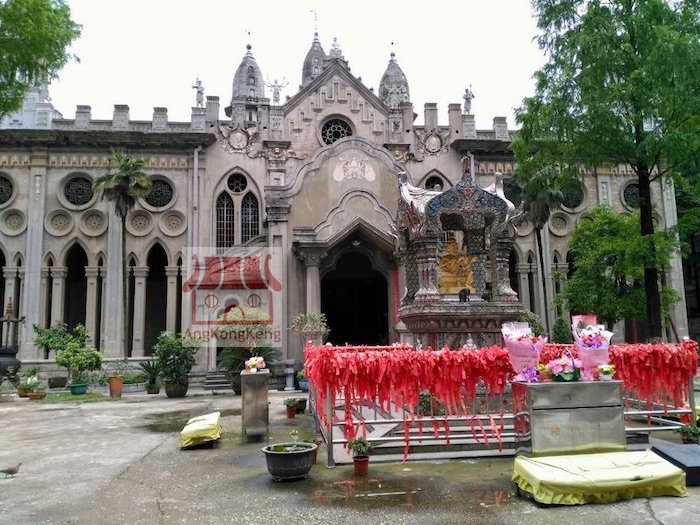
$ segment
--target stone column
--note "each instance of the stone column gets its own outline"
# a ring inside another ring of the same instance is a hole
[[[43,267],[41,270],[40,302],[40,309],[37,323],[42,327],[46,327],[50,319],[48,319],[46,314],[49,306],[47,303],[49,295],[48,285],[48,281],[50,274],[50,267]]]
[[[429,236],[413,242],[418,247],[416,252],[419,276],[419,288],[415,296],[415,302],[422,303],[437,302],[440,298],[438,288],[437,264],[438,256],[438,236]]]
[[[510,285],[509,268],[509,258],[513,243],[511,239],[497,239],[496,259],[498,282],[495,288],[492,283],[492,288],[494,295],[494,300],[509,302],[517,302],[517,294],[512,289]]]
[[[51,309],[51,320],[50,325],[54,324],[58,321],[64,321],[64,296],[65,282],[68,272],[67,267],[57,267],[51,267],[51,275],[53,282],[52,300]]]
[[[17,268],[7,266],[2,269],[5,282],[5,288],[4,292],[5,304],[1,305],[0,311],[2,316],[5,314],[8,302],[11,298],[13,302],[13,307],[17,307],[14,305],[15,289],[15,282],[17,274]]]
[[[148,267],[133,267],[134,281],[134,296],[133,319],[133,330],[132,357],[144,357],[144,339],[146,295],[146,280],[149,269]]]
[[[100,336],[101,340],[100,343],[100,348],[103,353],[105,352],[105,328],[106,308],[107,278],[107,268],[103,266],[100,269],[100,276],[102,279],[101,309],[100,326]]]
[[[166,330],[174,333],[177,324],[176,320],[177,310],[177,299],[178,295],[181,291],[177,289],[177,279],[179,272],[179,266],[166,266],[165,271],[167,279],[167,297]]]
[[[520,263],[516,265],[516,271],[518,275],[519,285],[519,298],[521,303],[524,307],[529,309],[530,305],[529,282],[528,275],[530,271],[530,265],[527,263]]]
[[[306,269],[306,313],[321,313],[321,298],[320,275],[320,264],[322,260],[327,254],[324,249],[306,248],[300,254],[300,258],[304,261]]]
[[[48,151],[37,148],[32,151],[30,159],[31,165],[31,171],[25,175],[30,177],[27,210],[26,253],[25,261],[26,277],[22,302],[22,306],[25,317],[23,332],[23,342],[18,356],[20,360],[30,360],[36,358],[37,352],[33,343],[34,338],[33,325],[40,322],[41,308],[40,298],[41,284],[41,271],[43,252],[45,205],[45,180],[48,161]]]
[[[85,266],[85,272],[87,280],[86,301],[86,322],[85,326],[90,334],[90,338],[88,339],[88,343],[94,345],[98,344],[95,340],[97,316],[97,279],[99,275],[100,267],[95,267]]]
[[[105,357],[116,358],[122,358],[126,356],[126,343],[123,339],[123,326],[124,318],[122,293],[123,285],[123,262],[121,238],[122,226],[120,218],[113,211],[109,216],[109,222],[107,242],[107,274],[102,274],[105,278],[103,319],[104,319],[104,348],[103,352]]]

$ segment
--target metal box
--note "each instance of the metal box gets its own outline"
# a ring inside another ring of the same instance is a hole
[[[622,381],[566,382],[513,383],[514,422],[516,437],[516,453],[531,456],[559,455],[563,454],[626,451],[626,444],[622,397]]]
[[[269,369],[263,369],[253,373],[244,371],[240,372],[241,378],[242,413],[242,433],[243,437],[252,434],[269,436],[269,416],[268,391]]]

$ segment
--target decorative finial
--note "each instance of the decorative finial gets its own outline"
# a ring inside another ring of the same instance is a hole
[[[310,12],[313,13],[314,18],[314,22],[315,38],[318,38],[318,13],[316,9],[311,9]]]
[[[252,48],[251,44],[247,44],[246,47],[247,51],[250,52]]]

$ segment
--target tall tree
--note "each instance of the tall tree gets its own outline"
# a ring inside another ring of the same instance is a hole
[[[143,170],[145,159],[137,159],[127,154],[116,151],[112,151],[112,173],[105,174],[94,181],[94,191],[102,191],[102,197],[113,203],[115,211],[121,222],[121,249],[122,271],[122,310],[123,314],[122,335],[123,343],[122,355],[126,358],[128,345],[127,340],[127,285],[128,281],[126,270],[126,218],[128,214],[134,207],[138,197],[147,197],[151,190],[152,181]]]
[[[549,60],[535,75],[536,91],[534,96],[524,100],[516,118],[521,127],[514,146],[518,163],[556,166],[562,172],[574,173],[578,165],[627,164],[633,168],[639,183],[640,233],[652,239],[654,230],[650,184],[657,178],[680,172],[700,153],[700,2],[695,0],[531,0],[540,33],[537,41]],[[646,317],[651,337],[661,337],[661,309],[658,268],[648,264],[644,269]]]
[[[20,109],[27,90],[34,85],[49,83],[74,55],[67,51],[68,46],[80,35],[81,27],[72,20],[70,9],[64,0],[0,0],[0,117]]]
[[[527,168],[533,168],[532,164],[519,172],[518,176],[525,180],[521,193],[523,208],[535,231],[538,251],[540,280],[542,288],[545,310],[543,314],[547,334],[550,335],[549,311],[549,303],[547,294],[546,277],[549,272],[545,272],[541,232],[548,220],[553,209],[557,208],[563,199],[563,195],[559,186],[564,179],[560,178],[555,170],[546,166],[538,166],[534,172],[529,172]]]
[[[574,230],[568,250],[575,256],[576,265],[573,275],[565,282],[562,294],[571,308],[579,312],[594,313],[610,327],[619,319],[641,319],[645,318],[644,292],[638,284],[643,280],[645,266],[653,266],[664,272],[670,268],[670,255],[678,246],[674,233],[667,230],[653,233],[653,243],[648,242],[649,237],[642,236],[639,227],[639,213],[621,215],[608,205],[600,205],[580,221]],[[674,296],[670,293],[663,293],[669,299]],[[650,248],[652,243],[656,250],[652,254]]]

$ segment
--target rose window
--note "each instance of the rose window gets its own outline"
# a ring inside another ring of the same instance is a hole
[[[104,219],[100,215],[94,214],[86,218],[85,223],[88,229],[92,231],[98,231],[103,228],[104,224]]]
[[[6,177],[0,175],[0,204],[3,204],[9,201],[12,196],[13,192],[13,186],[11,181]]]
[[[339,119],[332,119],[325,123],[321,131],[321,136],[324,143],[329,145],[343,138],[352,136],[352,131],[348,123]]]
[[[93,187],[92,183],[89,179],[82,177],[78,177],[71,180],[65,185],[64,194],[69,203],[76,206],[81,206],[90,202],[93,197]]]
[[[583,189],[580,183],[574,183],[564,188],[562,192],[563,196],[562,205],[570,209],[575,209],[583,203],[584,195]]]
[[[131,221],[133,229],[137,231],[143,231],[147,230],[150,225],[150,221],[148,217],[144,215],[135,215]]]
[[[634,209],[638,209],[640,205],[639,190],[639,185],[636,183],[630,183],[624,188],[623,193],[623,199],[625,204],[629,207]]]
[[[157,179],[153,181],[150,193],[145,200],[151,206],[157,208],[164,207],[170,203],[174,195],[173,188],[167,181],[161,179]]]
[[[68,216],[61,214],[56,214],[51,220],[51,224],[52,228],[56,230],[61,232],[67,230],[70,225],[70,220]]]
[[[244,191],[247,187],[247,181],[246,177],[240,174],[234,174],[229,177],[227,182],[228,188],[232,191],[236,193],[240,193]]]
[[[182,227],[183,223],[182,218],[176,215],[171,215],[166,218],[165,222],[166,228],[170,231],[178,231]]]

